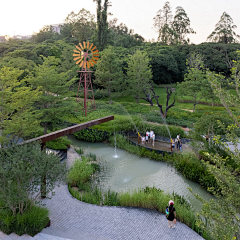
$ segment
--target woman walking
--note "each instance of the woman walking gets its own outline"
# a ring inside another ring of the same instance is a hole
[[[169,202],[169,205],[166,210],[166,216],[168,220],[169,226],[169,228],[175,228],[174,223],[176,224],[176,212],[174,207],[174,203],[171,199]],[[171,225],[172,223],[172,227]]]

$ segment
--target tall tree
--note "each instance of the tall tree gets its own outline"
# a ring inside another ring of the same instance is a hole
[[[172,19],[173,17],[171,7],[169,2],[168,1],[164,3],[163,9],[158,10],[156,17],[154,17],[154,26],[157,30],[159,34],[158,38],[158,42],[159,41],[165,44],[172,44],[174,40],[174,38],[176,38],[175,34],[176,34],[172,28]]]
[[[71,101],[67,97],[66,99],[66,94],[68,90],[74,79],[69,81],[68,72],[64,72],[58,73],[58,69],[57,64],[58,66],[60,60],[52,56],[47,58],[43,57],[44,60],[43,65],[40,65],[35,68],[35,75],[28,79],[33,88],[39,87],[42,93],[37,100],[35,106],[39,111],[41,123],[44,128],[44,134],[47,134],[47,130],[51,123],[53,129],[60,121],[61,123],[63,116],[69,113],[72,109]]]
[[[27,87],[25,83],[25,79],[20,80],[18,79],[22,74],[24,70],[15,69],[7,67],[2,67],[0,70],[0,134],[0,143],[1,145],[5,142],[11,139],[18,141],[19,138],[29,136],[33,132],[37,131],[38,127],[39,121],[33,118],[32,108],[31,108],[33,104],[36,100],[39,95],[38,89],[33,92],[30,87]]]
[[[109,33],[107,17],[108,15],[108,7],[112,5],[111,4],[109,1],[110,0],[104,0],[104,3],[102,7],[102,0],[94,0],[92,1],[97,2],[97,32],[96,30],[97,36],[97,41],[96,45],[98,46],[98,49],[103,50],[106,46],[108,42],[108,37]]]
[[[112,93],[115,92],[119,92],[121,89],[122,84],[123,86],[123,74],[120,62],[117,58],[117,56],[114,52],[113,47],[106,48],[103,52],[101,57],[97,63],[97,68],[95,74],[96,78],[95,83],[107,89],[109,98],[109,104],[113,103],[112,102]]]
[[[190,27],[190,20],[185,11],[182,7],[178,6],[176,9],[175,15],[174,18],[172,25],[172,27],[175,32],[177,37],[176,42],[176,43],[181,44],[186,44],[190,42],[190,39],[185,37],[189,34],[197,33],[191,28]]]
[[[71,29],[71,35],[78,39],[79,42],[87,41],[91,40],[92,37],[95,29],[96,29],[95,16],[85,9],[83,8],[77,13],[71,12],[67,17],[65,20],[65,23],[68,24]]]
[[[143,52],[139,50],[137,50],[135,54],[131,56],[131,57],[128,62],[127,77],[128,75],[128,91],[133,95],[137,102],[138,104],[139,102],[139,98],[144,94],[143,90],[149,92],[150,90],[151,85],[148,83],[151,81],[152,77],[152,73],[151,68],[149,65],[150,60],[148,57],[146,52]]]
[[[211,88],[209,83],[206,77],[206,70],[204,67],[203,59],[201,55],[200,54],[192,53],[187,60],[188,69],[188,73],[186,73],[184,77],[184,81],[178,85],[178,92],[183,95],[191,97],[193,102],[193,111],[195,111],[195,108],[199,101],[205,96],[206,96],[210,88]]]
[[[233,20],[230,16],[230,15],[225,12],[224,11],[219,21],[215,26],[215,30],[208,36],[207,40],[213,42],[219,42],[227,44],[229,43],[238,42],[238,40],[240,36],[236,34],[237,33],[233,30],[237,28],[237,26],[233,24]]]

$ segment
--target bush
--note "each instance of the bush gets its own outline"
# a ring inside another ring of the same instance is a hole
[[[74,133],[74,135],[77,139],[89,142],[100,142],[105,140],[108,139],[109,135],[107,132],[100,131],[92,129],[89,129],[87,128],[80,131]]]
[[[90,164],[88,164],[89,159],[83,156],[82,155],[82,160],[80,159],[76,159],[70,169],[68,175],[68,179],[71,186],[75,186],[76,187],[78,183],[81,184],[82,184],[88,181],[90,177],[93,173],[94,169],[93,168]]]
[[[70,141],[65,135],[65,137],[61,137],[51,141],[47,142],[46,143],[46,147],[52,149],[56,150],[60,150],[67,149],[68,145],[72,144],[71,143],[71,139]]]
[[[48,209],[39,206],[34,205],[22,214],[18,213],[15,215],[12,214],[12,211],[9,211],[5,209],[0,209],[0,230],[4,232],[6,234],[15,233],[19,235],[27,234],[31,236],[33,236],[42,231],[42,229],[46,226],[49,221],[49,213]]]

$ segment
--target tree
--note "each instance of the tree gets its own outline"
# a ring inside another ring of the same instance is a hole
[[[46,178],[46,194],[52,192],[55,186],[56,182],[59,184],[65,180],[66,168],[66,164],[60,162],[58,157],[52,153],[46,154],[46,151],[41,151],[41,147],[39,143],[35,142],[36,143],[30,143],[19,145],[9,144],[7,148],[0,148],[0,195],[1,203],[4,202],[4,207],[11,210],[14,216],[18,213],[22,214],[34,204],[40,194],[40,190],[39,186],[42,184],[41,180],[44,175]]]
[[[190,20],[185,11],[182,7],[178,6],[176,9],[176,11],[172,25],[172,27],[176,34],[177,38],[175,41],[175,43],[182,44],[187,44],[191,41],[190,40],[188,37],[186,40],[186,36],[189,34],[196,33],[191,27],[190,29]]]
[[[6,145],[9,140],[13,139],[17,140],[22,137],[26,137],[38,130],[38,126],[39,122],[35,117],[32,107],[33,104],[39,95],[39,89],[33,90],[25,85],[25,79],[19,80],[18,79],[22,74],[24,70],[15,69],[3,66],[5,67],[0,68],[0,132],[0,143],[3,147],[4,142]]]
[[[167,0],[164,5],[162,10],[161,8],[157,13],[157,15],[158,16],[154,17],[154,26],[157,30],[159,34],[158,38],[158,42],[159,41],[165,44],[172,44],[174,40],[176,34],[172,28],[172,13],[170,4]]]
[[[191,98],[193,102],[193,111],[195,111],[195,108],[198,103],[203,97],[207,95],[209,88],[210,90],[210,85],[206,77],[206,71],[203,64],[203,59],[201,55],[193,53],[190,56],[187,60],[188,69],[188,73],[185,74],[184,80],[182,83],[178,84],[178,90],[180,94],[191,97]]]
[[[61,122],[63,117],[71,111],[73,107],[69,98],[66,98],[66,94],[70,86],[75,79],[68,81],[68,72],[64,72],[58,73],[58,69],[57,64],[58,66],[60,60],[51,56],[47,58],[43,57],[44,60],[43,65],[40,65],[35,68],[35,76],[30,77],[28,81],[29,81],[33,88],[39,87],[42,93],[36,101],[35,106],[39,113],[39,118],[44,128],[44,134],[47,134],[48,127],[52,124],[52,131],[60,121]]]
[[[91,39],[96,28],[96,24],[94,20],[95,18],[95,16],[90,13],[90,12],[83,8],[77,14],[73,12],[70,13],[65,20],[65,23],[68,24],[69,28],[71,28],[71,35],[78,39],[79,42],[87,41],[91,40]],[[65,29],[66,31],[66,26]]]
[[[207,40],[214,42],[219,42],[227,44],[230,43],[237,42],[240,36],[235,33],[234,29],[238,27],[237,26],[233,24],[233,21],[229,14],[228,14],[225,12],[224,11],[219,21],[215,26],[215,30],[208,36]]]
[[[55,40],[59,38],[58,33],[57,33],[53,31],[53,27],[50,25],[45,25],[39,32],[34,34],[32,37],[33,41],[36,41],[34,42],[38,43],[42,42],[48,39],[53,39]]]
[[[103,52],[101,57],[97,63],[97,66],[95,74],[96,80],[95,79],[95,84],[97,84],[107,89],[109,97],[109,104],[113,103],[112,102],[112,94],[115,90],[115,92],[119,92],[121,90],[121,86],[123,83],[123,75],[121,67],[120,62],[117,58],[117,56],[114,52],[113,47],[110,47],[103,51]]]
[[[109,41],[112,46],[119,47],[129,48],[140,45],[143,43],[144,39],[143,37],[137,34],[134,34],[134,30],[132,29],[128,29],[128,28],[125,24],[121,23],[122,24],[117,25],[117,20],[115,17],[114,19],[109,21],[109,28],[110,32],[109,35],[110,41]]]
[[[232,88],[234,84],[237,95],[232,94],[227,90],[221,86],[225,76],[208,71],[207,73],[207,77],[212,87],[214,92],[219,98],[231,117],[235,124],[230,124],[229,126],[218,120],[218,127],[224,131],[227,142],[223,142],[220,135],[213,134],[212,139],[213,144],[212,145],[215,150],[215,153],[206,152],[204,156],[212,162],[203,162],[210,174],[214,175],[215,178],[220,191],[214,191],[216,190],[211,188],[209,189],[214,195],[216,197],[209,202],[205,201],[199,196],[195,194],[203,203],[203,207],[201,213],[196,216],[198,216],[197,225],[207,230],[209,235],[214,239],[239,239],[240,237],[239,233],[240,221],[239,215],[240,213],[240,190],[239,186],[240,178],[240,163],[239,138],[236,134],[236,130],[239,130],[240,126],[239,115],[239,104],[240,96],[238,91],[240,80],[240,60],[238,60],[233,62],[232,75],[228,82]],[[230,108],[230,106],[235,106],[237,110],[234,113]],[[229,146],[228,148],[227,141],[231,144],[233,148],[231,151]],[[226,152],[225,156],[221,155],[222,150]],[[238,55],[240,58],[240,51],[238,51]]]
[[[152,80],[152,75],[151,66],[149,66],[149,62],[150,60],[148,57],[146,52],[144,52],[137,50],[135,54],[131,56],[131,57],[128,62],[127,74],[128,78],[128,90],[131,95],[133,94],[135,99],[136,99],[137,103],[139,103],[139,99],[143,94],[143,90],[149,92],[150,90],[151,85],[148,83]]]
[[[111,4],[109,1],[110,0],[104,0],[104,2],[103,6],[101,5],[102,1],[103,0],[93,0],[93,2],[97,2],[97,24],[96,35],[97,33],[96,40],[96,45],[97,45],[99,50],[103,50],[106,46],[108,42],[108,37],[109,33],[107,17],[108,15],[108,7],[112,5]]]

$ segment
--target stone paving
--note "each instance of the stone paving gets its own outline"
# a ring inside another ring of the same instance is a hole
[[[72,197],[68,190],[67,185],[63,185],[55,188],[55,195],[50,199],[44,199],[42,202],[50,211],[51,226],[45,229],[40,233],[34,237],[34,239],[41,240],[58,240],[62,239],[83,240],[155,240],[159,239],[168,240],[172,239],[183,240],[199,240],[203,238],[183,223],[177,222],[175,229],[169,229],[165,215],[153,210],[129,207],[114,207],[100,206],[84,203]],[[70,164],[79,155],[71,148],[68,152],[68,160]],[[0,233],[0,239],[2,239]]]

